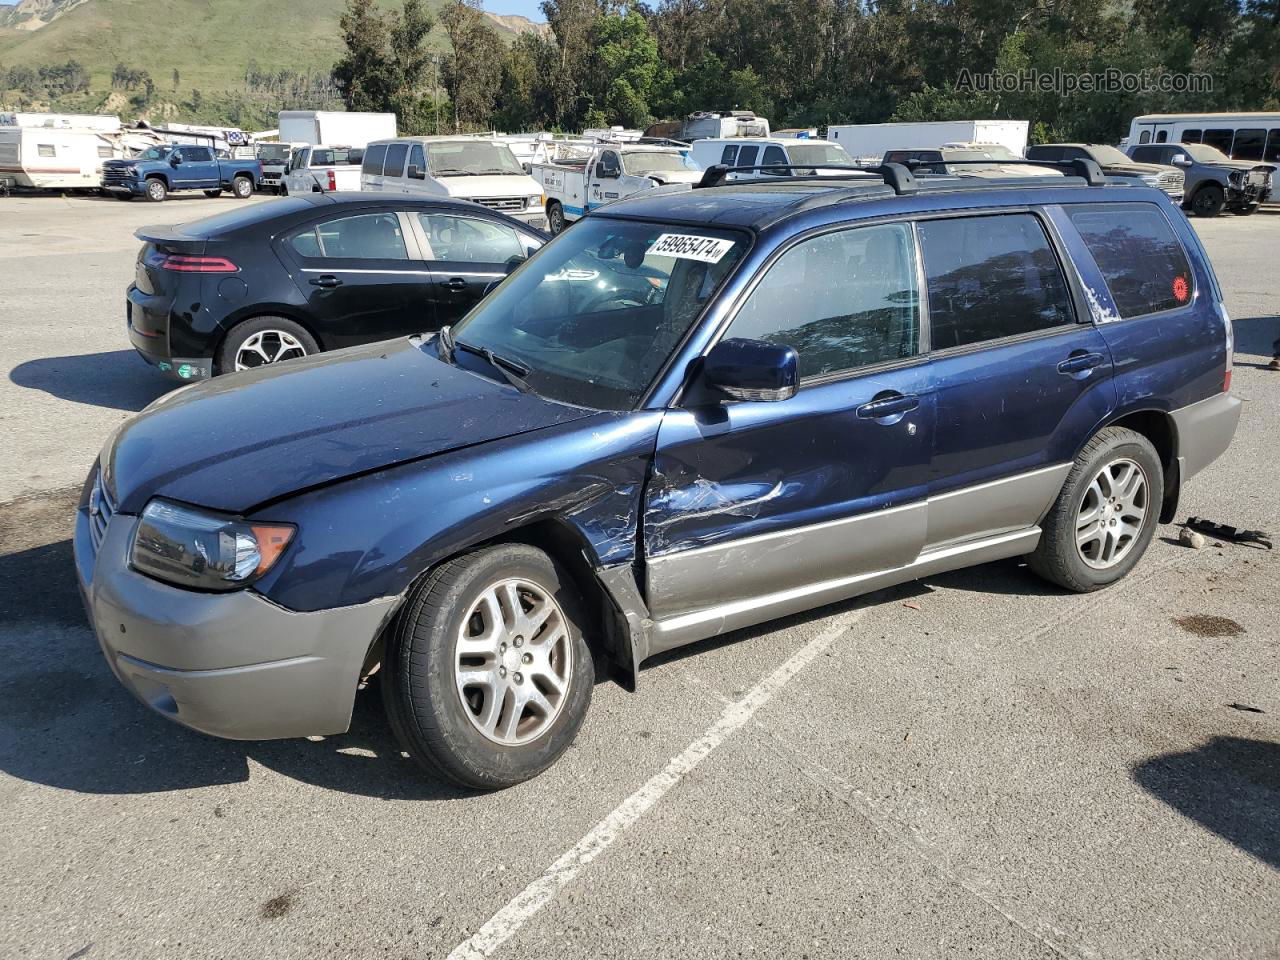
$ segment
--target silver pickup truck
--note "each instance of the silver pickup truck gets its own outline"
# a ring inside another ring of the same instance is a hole
[[[328,145],[304,145],[295,147],[283,177],[280,193],[287,195],[291,194],[315,192],[359,191],[361,187],[361,165],[363,158],[363,149],[344,146]]]

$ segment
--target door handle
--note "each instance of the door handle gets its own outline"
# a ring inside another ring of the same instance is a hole
[[[1090,372],[1105,361],[1103,355],[1095,352],[1075,351],[1066,359],[1057,364],[1057,372],[1067,375]]]
[[[441,284],[444,289],[454,292],[461,292],[467,290],[468,284],[464,278],[456,277],[445,281]]]
[[[343,281],[337,277],[332,275],[323,275],[309,281],[310,284],[322,288],[334,288],[342,285]]]
[[[920,404],[919,396],[915,395],[895,393],[872,400],[855,408],[855,415],[861,419],[880,420],[909,412],[918,408]]]

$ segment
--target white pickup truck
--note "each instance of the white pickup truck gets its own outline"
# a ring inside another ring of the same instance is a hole
[[[629,143],[625,144],[600,144],[572,151],[548,162],[531,164],[530,175],[541,184],[546,200],[548,230],[557,235],[570,223],[586,215],[590,210],[645,190],[670,184],[683,184],[690,188],[703,174],[678,148]]]
[[[290,194],[316,192],[359,191],[361,187],[361,163],[364,150],[345,146],[295,144],[281,183],[281,194]]]

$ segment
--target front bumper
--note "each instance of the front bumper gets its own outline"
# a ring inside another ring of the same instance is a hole
[[[1170,412],[1174,422],[1177,436],[1177,456],[1180,478],[1183,482],[1206,467],[1224,453],[1233,439],[1241,414],[1242,402],[1230,393],[1223,393]]]
[[[532,227],[545,231],[547,228],[547,219],[545,211],[539,208],[535,208],[522,211],[509,213],[508,215],[527,224]]]
[[[383,598],[365,604],[312,613],[289,612],[249,589],[223,594],[200,593],[170,586],[137,573],[127,565],[137,518],[119,513],[105,522],[98,544],[87,503],[77,511],[74,552],[77,574],[88,617],[111,670],[129,691],[156,712],[199,731],[228,739],[252,740],[338,734],[348,729],[360,672],[370,646],[398,604],[398,598]]]
[[[129,194],[137,196],[141,196],[145,195],[145,184],[139,180],[113,180],[110,182],[102,182],[101,188],[109,192],[116,193]]]

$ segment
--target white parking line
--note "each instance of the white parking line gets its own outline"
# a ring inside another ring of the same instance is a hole
[[[648,781],[620,804],[478,930],[449,954],[449,960],[476,960],[488,957],[519,930],[521,926],[545,906],[588,865],[602,853],[704,759],[747,723],[762,706],[813,660],[821,655],[864,614],[860,609],[836,618],[831,626],[796,652],[772,673],[749,690],[742,698],[727,705],[715,723]]]

